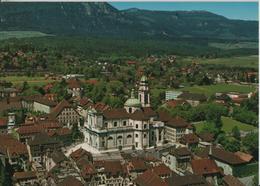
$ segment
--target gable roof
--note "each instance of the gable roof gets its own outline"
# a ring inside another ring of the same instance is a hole
[[[77,179],[73,176],[67,176],[64,180],[57,184],[59,186],[83,186],[83,184]]]
[[[210,186],[210,185],[206,180],[205,178],[199,175],[195,175],[193,174],[189,175],[181,176],[174,174],[174,175],[166,179],[167,183],[171,186],[190,186],[194,185],[199,186]]]
[[[199,156],[204,158],[211,157],[218,161],[232,165],[238,165],[242,164],[247,163],[247,162],[241,159],[234,153],[230,152],[218,147],[212,147],[212,152],[210,155],[210,147],[205,147],[201,153],[198,153],[198,157]]]
[[[185,144],[195,144],[199,143],[199,139],[196,134],[192,133],[188,134],[182,135],[184,136],[180,139],[180,143]]]
[[[36,179],[37,178],[36,173],[37,172],[31,171],[27,171],[25,172],[15,172],[13,176],[13,177],[15,180],[24,179]]]
[[[136,183],[140,186],[168,186],[168,184],[163,180],[154,172],[151,170],[149,169],[137,177],[134,181]]]
[[[34,139],[28,141],[28,145],[39,145],[54,144],[58,144],[61,142],[57,140],[57,139],[49,137],[46,133],[38,133],[40,134],[36,134],[34,138]]]
[[[16,157],[20,155],[28,155],[28,153],[26,145],[22,143],[16,139],[15,139],[10,135],[4,134],[0,134],[0,152],[4,154],[4,155],[8,155],[12,157]]]
[[[190,156],[191,154],[190,150],[186,147],[181,147],[174,149],[169,153],[175,156]]]
[[[150,119],[146,114],[145,116],[145,113],[141,110],[136,110],[134,113],[130,114],[130,118],[134,120],[142,121],[146,121]]]
[[[129,118],[129,114],[127,112],[124,108],[119,108],[115,109],[106,110],[103,112],[103,116],[107,119],[121,119],[125,118],[125,119]]]
[[[207,132],[202,132],[204,133],[199,133],[198,135],[201,140],[205,142],[213,142],[214,140],[214,134]]]
[[[189,123],[187,122],[182,118],[177,116],[177,117],[172,118],[164,124],[166,124],[166,126],[174,128],[185,128],[189,126]]]
[[[54,164],[58,164],[64,161],[68,160],[68,159],[63,152],[59,151],[54,151],[53,153],[49,154],[48,158],[49,157],[56,163]]]
[[[192,169],[194,173],[194,174],[198,175],[202,175],[215,174],[220,173],[220,169],[217,165],[215,161],[210,159],[198,159],[196,160],[192,160],[191,163]]]
[[[72,108],[77,114],[77,112],[68,101],[64,99],[65,100],[63,100],[57,105],[56,106],[50,114],[50,115],[55,118],[64,110],[62,109],[68,108]]]
[[[235,177],[231,175],[226,175],[225,177],[224,175],[223,182],[228,186],[245,186],[240,180]]]

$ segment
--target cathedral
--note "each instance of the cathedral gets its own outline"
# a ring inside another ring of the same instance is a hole
[[[150,147],[159,146],[163,144],[164,140],[164,122],[160,121],[156,112],[151,109],[150,102],[150,96],[149,91],[148,80],[146,76],[142,76],[139,83],[138,94],[138,98],[135,97],[135,90],[131,90],[131,97],[124,103],[124,108],[110,109],[103,111],[98,110],[94,108],[90,108],[87,113],[87,120],[84,125],[85,129],[85,142],[91,146],[99,150],[122,149],[144,149]]]

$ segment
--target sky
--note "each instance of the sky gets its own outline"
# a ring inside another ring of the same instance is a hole
[[[110,2],[110,4],[120,10],[132,8],[136,8],[150,10],[162,10],[169,11],[184,10],[188,11],[193,10],[204,10],[224,16],[231,19],[250,20],[258,20],[258,3],[256,2]]]

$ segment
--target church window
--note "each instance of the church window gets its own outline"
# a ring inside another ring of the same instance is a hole
[[[129,111],[129,113],[132,113],[132,108],[130,106]]]
[[[114,127],[117,127],[117,122],[114,122]]]
[[[126,126],[126,123],[128,122],[124,121],[123,122],[123,126]]]
[[[138,138],[138,134],[135,134],[135,137]]]
[[[136,124],[136,128],[138,129],[138,124]]]
[[[144,138],[146,138],[146,134],[144,134]]]
[[[145,123],[144,125],[144,129],[146,129],[147,125]]]

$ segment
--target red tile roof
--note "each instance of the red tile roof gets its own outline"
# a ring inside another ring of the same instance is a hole
[[[7,125],[8,121],[7,118],[0,118],[0,127],[8,126]]]
[[[138,184],[140,186],[167,186],[169,185],[156,174],[156,173],[149,169],[149,170],[146,171],[142,174],[137,177],[134,181],[134,183]]]
[[[83,182],[82,184],[79,180],[72,176],[67,176],[64,180],[57,184],[57,186],[83,186]]]
[[[195,144],[199,143],[199,139],[196,134],[192,133],[190,134],[185,134],[180,140],[181,143],[184,144]]]
[[[94,103],[93,108],[100,112],[106,111],[107,110],[111,108],[107,105],[103,103],[99,102],[95,104]]]
[[[207,142],[213,142],[214,140],[214,134],[207,132],[202,133],[198,134],[199,137],[202,141]]]
[[[129,118],[129,114],[127,112],[124,108],[116,108],[118,109],[105,110],[103,113],[104,117],[107,119],[116,119]]]
[[[219,174],[221,169],[219,168],[214,160],[208,159],[198,159],[196,160],[192,160],[191,163],[192,169],[194,173],[194,174],[199,175],[217,174]]]
[[[70,79],[66,82],[68,83],[68,87],[71,89],[76,88],[80,88],[81,87],[80,82],[79,80],[72,78],[74,79]]]
[[[84,156],[88,156],[88,157],[92,158],[92,154],[89,152],[81,148],[78,149],[70,154],[70,157],[75,161],[79,160],[80,158]]]
[[[0,152],[6,155],[8,155],[12,157],[18,157],[16,156],[23,155],[28,156],[28,153],[26,145],[25,145],[12,137],[13,136],[7,135],[0,135]]]
[[[172,174],[172,170],[164,164],[161,164],[157,166],[152,168],[153,172],[157,174],[158,176],[162,176],[166,175],[170,176]]]
[[[146,166],[144,161],[142,159],[138,158],[131,158],[133,159],[129,160],[128,166],[127,166],[129,171],[131,172],[134,171],[138,171],[138,172],[147,170],[147,166]]]
[[[188,103],[184,100],[170,100],[166,102],[166,104],[169,108],[170,107],[174,108],[179,105],[183,105],[184,103]]]
[[[86,80],[86,83],[90,84],[95,85],[98,83],[98,80],[97,80],[91,79],[93,80]]]
[[[215,159],[221,162],[223,162],[232,165],[238,165],[247,163],[247,162],[239,158],[239,156],[235,155],[236,154],[225,150],[218,147],[212,147],[212,151],[211,154],[209,153],[210,151],[210,147],[206,147],[208,148],[204,148],[202,152],[198,153],[197,155],[204,158],[208,158],[210,156],[210,157]]]
[[[224,175],[223,182],[226,184],[224,185],[231,186],[245,186],[242,182],[235,177],[231,175],[226,175],[225,177]]]
[[[185,128],[189,126],[189,123],[187,122],[182,118],[177,116],[178,117],[173,118],[166,122],[166,126],[176,128]]]
[[[250,162],[253,158],[253,156],[249,154],[239,151],[234,153],[236,154],[234,155],[236,155],[241,159],[247,162]]]
[[[13,177],[15,180],[24,179],[36,179],[37,178],[36,173],[37,172],[31,171],[27,171],[25,172],[15,172],[13,176]]]

